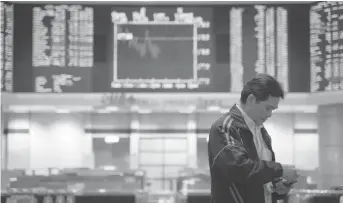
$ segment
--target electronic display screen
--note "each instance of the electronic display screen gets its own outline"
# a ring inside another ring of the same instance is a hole
[[[146,6],[98,5],[15,4],[13,22],[16,26],[13,35],[13,92],[65,93],[70,92],[82,93],[93,92],[228,92],[239,93],[246,82],[259,73],[267,73],[277,78],[282,84],[285,92],[310,92],[309,17],[309,4],[285,5],[204,5],[200,6],[184,5],[150,5]]]
[[[332,91],[343,90],[343,2],[335,1],[330,1],[328,2],[320,2],[313,5],[310,11],[310,30],[311,76],[311,92]]]

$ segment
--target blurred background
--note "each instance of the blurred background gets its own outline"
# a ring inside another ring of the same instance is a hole
[[[301,176],[285,202],[342,202],[343,164],[343,2],[118,2],[39,2],[1,1],[1,177],[2,201],[36,200],[63,203],[67,201],[108,202],[156,202],[160,203],[209,202],[210,179],[207,152],[207,138],[211,124],[223,113],[228,112],[232,105],[239,102],[240,92],[244,84],[258,73],[267,73],[277,78],[286,92],[286,97],[265,125],[272,138],[272,143],[278,162],[295,166],[300,172]]]

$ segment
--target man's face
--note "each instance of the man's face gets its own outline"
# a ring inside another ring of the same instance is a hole
[[[269,96],[267,100],[258,102],[255,97],[256,96],[250,95],[249,96],[247,102],[247,103],[249,107],[249,114],[248,114],[251,118],[257,125],[261,125],[272,115],[272,111],[278,108],[278,106],[280,99],[279,97],[275,97]]]

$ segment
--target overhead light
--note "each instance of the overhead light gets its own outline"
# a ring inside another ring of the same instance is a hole
[[[118,143],[120,139],[118,136],[114,136],[113,135],[109,136],[106,136],[105,138],[105,142],[110,144],[111,143]]]
[[[106,109],[99,109],[95,112],[100,113],[109,113],[112,112]]]
[[[189,121],[188,121],[187,125],[187,129],[191,130],[195,130],[196,128],[196,122],[192,120],[191,120]]]
[[[141,114],[147,114],[152,113],[152,110],[148,109],[138,109],[137,112]]]
[[[65,113],[70,113],[70,110],[66,109],[56,109],[55,112],[58,113],[62,113],[60,114]]]
[[[70,109],[74,111],[84,112],[88,112],[93,110],[93,107],[92,106],[88,106],[84,105],[82,106],[68,106],[68,109]]]
[[[140,124],[138,120],[132,120],[131,123],[131,129],[139,129],[140,128]]]
[[[113,171],[117,169],[117,167],[115,166],[107,165],[109,166],[105,166],[102,168],[106,171]]]
[[[139,110],[139,106],[135,105],[132,105],[131,108],[132,111],[136,111]]]
[[[118,111],[118,107],[116,106],[108,106],[107,105],[106,110],[111,111]]]
[[[14,105],[9,106],[8,108],[10,112],[19,113],[27,113],[29,110],[28,106]]]
[[[309,113],[316,113],[318,108],[316,105],[305,105],[307,106],[301,105],[294,105],[293,108],[293,112]]]
[[[226,113],[230,111],[230,109],[229,108],[225,109],[227,108],[221,108],[220,111],[222,113]]]
[[[207,109],[209,111],[219,111],[222,109],[218,106],[208,106]]]
[[[179,110],[179,113],[191,113],[195,111],[196,110],[196,106],[195,105],[191,105],[186,108],[183,108]]]
[[[142,171],[136,171],[135,174],[135,176],[143,176],[144,174],[144,172]]]

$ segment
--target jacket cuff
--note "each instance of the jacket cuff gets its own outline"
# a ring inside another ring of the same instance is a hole
[[[282,176],[283,174],[283,169],[281,164],[280,163],[276,163],[277,166],[276,171],[276,178],[278,178]]]

